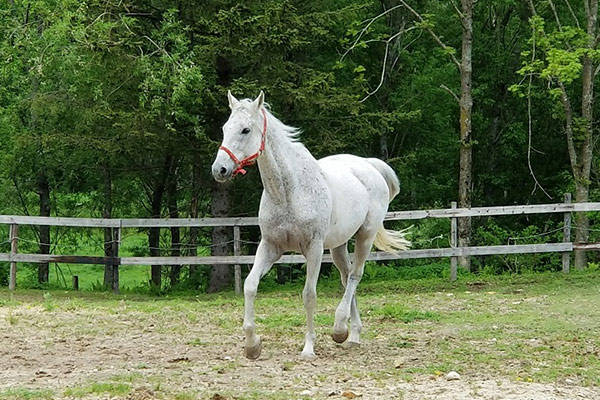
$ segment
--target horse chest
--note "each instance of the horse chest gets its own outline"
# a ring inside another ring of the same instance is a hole
[[[273,206],[261,208],[259,215],[259,222],[263,238],[275,243],[287,251],[302,251],[303,247],[314,239],[320,238],[324,238],[329,222],[329,213],[322,213],[313,207],[303,208],[285,208]]]

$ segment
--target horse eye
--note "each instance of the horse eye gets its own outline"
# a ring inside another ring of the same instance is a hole
[[[250,133],[250,129],[248,128],[244,128],[241,132],[242,134],[246,134]]]

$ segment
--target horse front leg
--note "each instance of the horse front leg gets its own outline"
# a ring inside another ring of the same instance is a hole
[[[274,262],[278,260],[282,254],[279,247],[264,240],[261,240],[256,253],[254,264],[244,283],[244,298],[245,296],[243,329],[246,338],[245,347],[245,356],[249,359],[256,360],[260,355],[262,346],[260,336],[255,334],[254,304],[260,279],[270,270]]]
[[[307,261],[307,273],[305,285],[303,292],[303,300],[306,312],[306,321],[307,329],[305,337],[305,344],[301,354],[301,358],[308,361],[313,361],[316,357],[314,350],[314,344],[316,339],[316,335],[314,323],[314,315],[316,307],[316,299],[317,301],[316,290],[317,282],[319,274],[323,252],[323,241],[318,242],[313,242],[304,253]]]

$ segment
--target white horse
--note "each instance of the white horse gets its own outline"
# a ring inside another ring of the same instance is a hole
[[[392,252],[406,249],[410,244],[401,233],[384,229],[383,222],[389,203],[399,193],[399,182],[393,170],[381,160],[347,155],[333,155],[317,161],[303,145],[297,141],[298,129],[287,126],[271,114],[263,105],[264,96],[262,91],[255,100],[238,100],[228,92],[231,115],[223,127],[223,141],[212,167],[213,177],[220,182],[225,182],[239,173],[245,174],[244,166],[257,162],[264,188],[260,204],[258,218],[262,237],[257,250],[254,264],[244,284],[245,307],[243,327],[245,334],[245,356],[250,359],[258,358],[261,351],[261,338],[255,333],[254,304],[259,281],[285,252],[299,252],[305,256],[307,273],[303,296],[307,317],[307,331],[301,357],[307,360],[315,359],[314,347],[315,339],[314,315],[316,304],[316,287],[324,248],[330,249],[333,260],[340,273],[345,292],[335,314],[333,340],[342,344],[348,337],[348,320],[350,324],[349,344],[359,344],[362,326],[356,300],[355,292],[363,273],[365,263],[373,244],[381,250]],[[351,262],[347,243],[355,235],[355,254]]]

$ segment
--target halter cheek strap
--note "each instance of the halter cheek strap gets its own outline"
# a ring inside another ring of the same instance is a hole
[[[246,171],[243,167],[254,164],[258,158],[264,150],[265,146],[265,142],[267,127],[267,117],[264,109],[261,109],[264,118],[262,135],[261,139],[261,143],[258,151],[250,156],[240,160],[235,156],[231,150],[224,146],[220,146],[219,149],[225,151],[235,163],[236,167],[232,174],[233,177],[240,173],[245,176]]]

